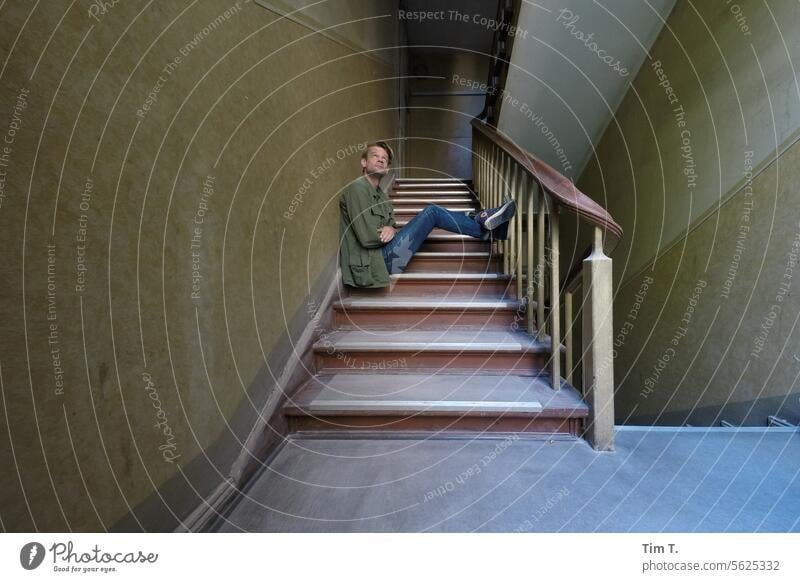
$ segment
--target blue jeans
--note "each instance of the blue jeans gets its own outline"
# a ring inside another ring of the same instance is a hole
[[[466,211],[454,212],[436,205],[429,205],[406,225],[398,231],[394,238],[382,248],[383,257],[390,274],[402,273],[432,230],[437,227],[451,232],[481,238],[484,232],[481,226],[472,218],[468,217]]]

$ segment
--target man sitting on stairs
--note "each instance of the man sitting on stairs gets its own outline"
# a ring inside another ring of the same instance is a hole
[[[397,229],[391,202],[379,185],[382,178],[387,174],[393,158],[393,152],[386,142],[379,141],[368,145],[361,156],[362,176],[344,188],[340,201],[341,228],[340,263],[344,283],[349,286],[375,288],[388,286],[390,282],[390,274],[402,273],[434,227],[486,240],[492,238],[505,241],[509,220],[515,215],[515,203],[510,199],[500,207],[478,213],[451,211],[436,205],[429,205],[401,229]]]

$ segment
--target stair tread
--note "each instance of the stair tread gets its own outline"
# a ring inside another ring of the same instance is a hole
[[[426,177],[422,178],[416,177],[399,177],[395,178],[395,182],[407,183],[424,182],[463,182],[466,180],[464,179],[454,177],[440,178],[432,178]]]
[[[429,191],[395,191],[389,192],[389,197],[392,202],[403,202],[415,199],[420,203],[429,204],[440,204],[450,199],[455,198],[459,201],[468,201],[472,203],[477,202],[476,198],[470,191],[443,191],[439,192]]]
[[[404,185],[395,185],[390,192],[414,194],[419,192],[440,194],[441,193],[453,192],[464,193],[471,193],[472,191],[468,186],[456,184],[446,184],[426,184]]]
[[[445,209],[455,212],[464,211],[464,212],[476,210],[477,206],[464,204],[462,208],[462,206],[457,207],[453,206],[444,206]],[[422,212],[425,207],[407,207],[402,208],[395,208],[395,213],[401,213]]]
[[[526,377],[511,375],[502,376],[481,374],[415,374],[399,375],[363,373],[339,374],[322,373],[307,381],[287,407],[297,413],[304,413],[360,410],[381,412],[394,411],[423,411],[433,414],[457,411],[465,412],[524,413],[546,412],[561,416],[584,416],[588,409],[576,389],[563,382],[561,390],[552,390],[549,376]]]
[[[468,196],[477,199],[476,194],[467,186],[450,185],[445,187],[416,187],[412,188],[404,187],[396,187],[386,191],[390,194],[395,196],[412,198],[417,197],[432,198],[451,197],[461,197]]]
[[[371,298],[367,297],[348,297],[334,303],[334,307],[361,308],[372,308],[376,309],[391,308],[403,309],[418,308],[463,309],[515,309],[522,305],[520,301],[514,300],[475,298],[477,299],[446,298],[427,296],[416,297],[408,296],[404,297],[389,299],[382,297]]]
[[[477,243],[490,243],[487,241],[473,237],[469,235],[454,233],[448,233],[446,234],[440,233],[429,234],[425,241],[473,241]]]
[[[401,351],[436,352],[443,351],[476,352],[547,353],[551,350],[548,342],[540,341],[525,332],[476,328],[472,329],[460,329],[430,330],[405,329],[399,330],[337,330],[327,334],[325,341],[320,340],[314,344],[314,350],[327,350],[333,345],[337,351]]]
[[[431,182],[409,183],[399,183],[395,182],[391,187],[392,190],[413,191],[417,189],[443,190],[447,189],[462,190],[472,190],[469,184],[457,182]]]
[[[499,273],[463,273],[455,272],[451,273],[445,272],[424,272],[420,273],[405,273],[390,275],[392,280],[447,280],[451,279],[466,280],[502,280],[507,281],[511,280],[511,275]]]
[[[493,254],[497,258],[502,258],[502,253],[491,253],[487,251],[419,251],[414,253],[414,257],[446,258],[455,257],[488,257]]]
[[[439,205],[446,204],[454,204],[458,205],[463,204],[474,204],[475,200],[465,196],[460,198],[456,197],[444,198],[424,198],[408,197],[392,198],[392,204],[435,204]]]
[[[464,240],[479,243],[485,243],[489,244],[490,240],[485,240],[470,236],[458,233],[454,233],[437,227],[430,233],[426,239],[426,241],[437,240]],[[399,228],[408,224],[409,220],[405,220],[401,218],[396,221]]]
[[[542,405],[537,401],[524,402],[514,401],[463,401],[447,400],[443,401],[425,400],[326,400],[319,397],[301,408],[307,412],[316,414],[325,413],[337,413],[350,415],[355,413],[368,414],[406,414],[411,413],[427,415],[455,414],[464,415],[471,413],[485,414],[489,413],[502,414],[524,414],[539,413],[543,411]]]

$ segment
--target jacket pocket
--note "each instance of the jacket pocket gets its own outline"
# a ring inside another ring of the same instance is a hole
[[[388,221],[391,211],[387,204],[383,203],[379,203],[371,206],[371,213],[379,219],[379,223],[382,224],[386,223]]]
[[[371,265],[350,265],[350,268],[354,283],[360,287],[368,287],[374,285],[375,281],[372,271]]]

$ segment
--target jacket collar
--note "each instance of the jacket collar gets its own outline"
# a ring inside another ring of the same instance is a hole
[[[380,186],[380,180],[377,187],[373,188],[372,184],[367,180],[366,176],[362,174],[363,175],[359,178],[372,190],[378,192],[383,193],[383,191]]]

